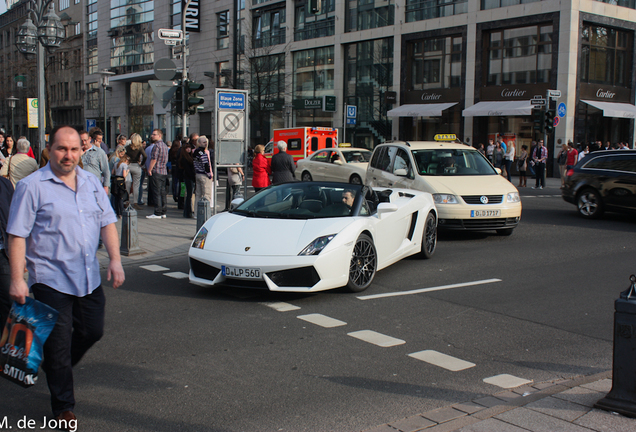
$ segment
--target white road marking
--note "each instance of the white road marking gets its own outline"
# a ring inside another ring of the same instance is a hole
[[[189,274],[181,272],[171,272],[169,273],[164,273],[164,276],[166,276],[177,279],[184,279],[189,277]]]
[[[532,381],[517,377],[507,374],[501,374],[495,376],[483,379],[483,382],[504,388],[513,388],[532,383]]]
[[[408,354],[408,356],[446,369],[452,371],[459,371],[476,366],[474,363],[469,362],[432,350],[424,350],[416,353]]]
[[[171,269],[162,266],[156,265],[147,265],[143,266],[140,266],[140,268],[148,270],[153,272],[157,272],[170,270]]]
[[[359,331],[348,333],[348,335],[366,342],[382,347],[391,347],[407,343],[403,340],[391,337],[374,331],[368,330]]]
[[[262,304],[280,312],[284,312],[301,309],[300,307],[288,303],[282,302],[263,302],[265,303],[260,303]]]
[[[448,285],[428,288],[419,289],[408,291],[394,292],[379,294],[363,296],[356,297],[361,300],[365,300],[390,297],[409,295],[429,292],[450,289],[471,286],[492,283],[497,282],[501,282],[501,279],[488,279],[484,280],[462,283]]]
[[[346,325],[348,323],[320,314],[309,314],[297,316],[297,318],[326,328],[331,328]]]

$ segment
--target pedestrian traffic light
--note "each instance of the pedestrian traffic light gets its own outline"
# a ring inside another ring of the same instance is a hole
[[[186,107],[190,115],[196,114],[197,110],[204,108],[201,106],[204,102],[204,99],[197,96],[195,94],[204,89],[204,85],[202,84],[191,81],[186,81],[186,90],[187,94]]]
[[[548,109],[545,113],[545,121],[544,125],[545,127],[545,131],[547,134],[551,134],[554,130],[554,124],[555,112],[554,110]]]
[[[543,131],[543,126],[544,116],[543,111],[544,110],[536,108],[532,110],[533,128],[535,131],[539,131],[539,132]]]
[[[181,83],[181,81],[179,81],[172,102],[172,106],[176,115],[182,115],[183,111],[183,107],[182,103],[183,99],[183,87]]]

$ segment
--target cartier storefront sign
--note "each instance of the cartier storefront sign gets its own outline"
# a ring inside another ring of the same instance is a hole
[[[517,84],[515,85],[507,85],[482,87],[480,90],[480,101],[496,101],[519,100],[530,100],[536,95],[540,95],[545,96],[549,87],[547,84]]]
[[[627,88],[607,85],[580,83],[580,99],[613,102],[622,102],[631,103],[631,89]]]
[[[461,98],[461,88],[454,88],[450,89],[436,89],[412,91],[403,92],[401,103],[402,105],[407,104],[417,104],[438,103],[459,102]]]

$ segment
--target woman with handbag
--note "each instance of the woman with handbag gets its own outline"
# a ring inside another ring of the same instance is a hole
[[[519,183],[518,187],[526,187],[527,178],[526,174],[527,166],[527,157],[528,159],[527,145],[523,144],[521,148],[522,150],[519,156],[517,163],[517,168],[519,172]]]
[[[181,174],[182,181],[185,183],[186,192],[184,202],[184,212],[183,214],[184,218],[194,218],[192,199],[193,201],[193,189],[196,181],[193,154],[194,149],[191,143],[189,142],[181,147],[180,155],[178,164]]]
[[[129,201],[129,196],[128,191],[130,183],[127,183],[126,178],[129,173],[128,157],[124,150],[122,150],[119,155],[120,157],[114,170],[114,181],[112,193],[116,198],[116,212],[119,218],[121,218],[125,207],[125,203]]]

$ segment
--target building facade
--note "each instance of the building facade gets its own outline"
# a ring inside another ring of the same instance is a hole
[[[517,150],[543,134],[533,129],[530,100],[551,90],[560,90],[558,123],[547,147],[552,151],[560,142],[623,141],[634,143],[636,69],[635,64],[636,6],[634,0],[347,0],[239,0],[235,15],[233,0],[192,0],[187,14],[188,39],[187,68],[190,79],[206,86],[198,95],[206,99],[201,111],[189,117],[189,130],[213,136],[214,89],[232,87],[250,90],[250,145],[268,142],[276,128],[299,126],[344,127],[344,104],[357,106],[356,125],[348,125],[340,141],[368,148],[390,139],[428,140],[438,133],[454,133],[468,144],[486,143],[489,137],[500,136],[515,141]],[[160,59],[173,59],[178,78],[183,61],[178,50],[158,38],[158,29],[180,29],[184,0],[81,0],[80,27],[84,117],[107,129],[112,146],[116,134],[137,132],[148,138],[153,128],[161,128],[171,140],[181,131],[181,117],[174,115],[172,104],[163,105],[154,95],[148,81],[155,79],[153,64]],[[323,111],[322,96],[336,96],[336,112]],[[102,80],[104,70],[115,74],[105,86]],[[74,95],[74,82],[69,90],[71,100]]]

